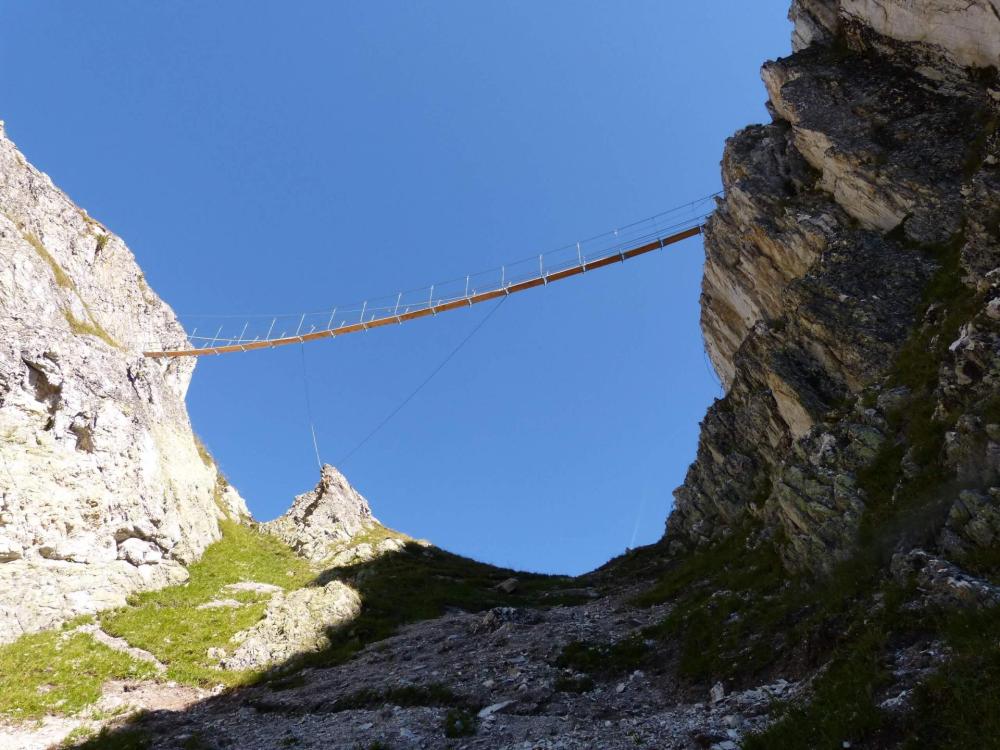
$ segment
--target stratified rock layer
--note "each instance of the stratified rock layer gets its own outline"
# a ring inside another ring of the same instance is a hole
[[[0,128],[0,643],[82,613],[123,604],[128,592],[184,581],[184,563],[195,559],[218,535],[217,472],[207,454],[200,454],[183,402],[194,364],[185,360],[148,360],[141,355],[144,347],[178,345],[186,339],[171,310],[150,290],[125,243],[71,202],[46,176],[30,166]],[[226,492],[224,502],[243,508],[241,500]]]
[[[679,545],[700,544],[724,537],[753,517],[780,534],[789,566],[824,569],[850,555],[868,499],[855,479],[891,435],[883,406],[850,405],[864,389],[879,386],[905,341],[938,322],[920,301],[949,249],[959,248],[965,284],[987,298],[987,304],[949,351],[965,363],[943,363],[936,415],[950,436],[948,466],[983,489],[957,497],[943,541],[959,549],[974,536],[993,539],[1000,528],[990,485],[1000,452],[982,454],[981,446],[993,442],[984,419],[960,416],[965,405],[988,398],[997,374],[996,321],[1000,320],[1000,302],[990,303],[1000,272],[1000,224],[997,220],[1000,101],[1000,4],[995,0],[916,2],[908,0],[797,0],[792,7],[794,55],[763,67],[773,124],[746,128],[728,141],[721,166],[726,195],[705,229],[706,261],[702,299],[702,325],[707,349],[727,392],[705,415],[697,453],[668,522],[668,539]]]

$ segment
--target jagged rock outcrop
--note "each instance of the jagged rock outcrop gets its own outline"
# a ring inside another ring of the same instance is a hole
[[[361,598],[355,590],[340,581],[333,581],[323,586],[311,586],[288,593],[275,593],[269,601],[265,617],[253,627],[234,636],[233,640],[237,645],[232,654],[221,661],[222,668],[233,670],[263,669],[286,661],[296,655],[319,650],[329,645],[328,633],[332,629],[344,625],[357,617],[361,610]]]
[[[219,536],[218,519],[227,505],[245,515],[245,507],[233,490],[223,491],[217,470],[194,438],[183,401],[194,365],[186,360],[153,360],[142,357],[143,348],[181,344],[186,338],[171,309],[149,288],[126,245],[56,188],[48,177],[31,166],[0,129],[0,643],[79,614],[123,604],[128,592],[184,581],[184,566]]]
[[[313,562],[320,563],[328,558],[339,548],[378,524],[365,498],[358,493],[338,470],[326,463],[322,466],[320,480],[312,491],[296,496],[290,509],[280,517],[262,525],[265,530],[281,539],[299,554]]]
[[[965,288],[985,297],[942,363],[935,417],[949,437],[944,461],[960,482],[976,484],[957,498],[942,539],[954,549],[968,549],[974,537],[994,539],[997,514],[991,487],[1000,468],[999,428],[990,418],[971,414],[997,393],[1000,302],[991,302],[1000,272],[1000,192],[998,188],[1000,97],[1000,5],[994,0],[915,2],[908,0],[797,0],[792,6],[795,54],[762,68],[774,122],[745,129],[728,141],[721,167],[726,194],[707,226],[701,319],[707,351],[727,390],[703,421],[698,451],[668,522],[668,539],[676,545],[696,545],[725,536],[753,517],[784,539],[782,554],[790,567],[824,569],[850,554],[869,498],[855,480],[883,446],[899,440],[878,391],[904,343],[925,332],[929,351],[950,310],[925,306],[925,293],[955,247]],[[858,397],[874,392],[873,405]]]

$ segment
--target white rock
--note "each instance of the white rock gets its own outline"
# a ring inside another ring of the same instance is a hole
[[[166,563],[192,562],[219,534],[214,497],[217,471],[201,459],[183,402],[194,365],[193,360],[153,360],[142,356],[143,349],[182,344],[186,336],[170,308],[148,287],[130,251],[121,240],[89,217],[26,161],[0,127],[0,437],[0,626],[0,643],[96,609],[122,603],[129,592],[178,579],[177,566],[154,572],[157,554],[151,547],[140,552],[130,543],[120,561],[118,543],[134,535],[152,543]]]
[[[239,646],[222,663],[222,668],[234,670],[261,669],[284,661],[298,654],[319,650],[329,645],[328,630],[347,623],[357,617],[361,610],[361,598],[355,590],[339,581],[334,581],[322,587],[311,586],[285,594],[277,593],[272,596],[263,619],[252,627],[235,635],[232,640]]]
[[[162,551],[155,545],[149,542],[132,537],[118,544],[118,558],[123,559],[132,564],[137,566],[145,564],[150,564],[158,562],[162,559],[163,555]]]
[[[261,525],[264,529],[280,538],[301,555],[318,563],[329,557],[331,548],[350,540],[376,524],[367,501],[352,487],[344,476],[332,466],[326,464],[322,468],[320,481],[314,489],[295,498],[290,509],[277,519]]]
[[[712,704],[722,701],[725,695],[725,688],[721,682],[717,682],[710,690],[710,700]]]
[[[517,702],[513,700],[506,700],[492,704],[480,710],[477,715],[479,719],[485,719],[498,713],[507,707]]]

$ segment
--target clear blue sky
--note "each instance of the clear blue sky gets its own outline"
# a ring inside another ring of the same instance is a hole
[[[767,120],[758,65],[789,50],[788,1],[470,2],[65,2],[0,2],[0,114],[12,139],[77,202],[127,240],[154,289],[180,313],[312,310],[460,276],[615,227],[717,190],[723,139],[745,124]],[[630,545],[656,541],[696,445],[698,422],[720,388],[707,366],[697,320],[702,251],[699,239],[670,251],[511,298],[443,371],[378,435],[341,467],[386,524],[477,559],[528,569],[577,573],[593,568]],[[258,518],[274,518],[317,479],[304,398],[300,350],[291,348],[200,361],[188,398],[193,423]],[[323,460],[335,463],[430,373],[490,309],[487,305],[399,327],[311,345],[306,351],[315,422]]]

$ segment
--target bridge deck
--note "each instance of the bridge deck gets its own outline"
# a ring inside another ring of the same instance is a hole
[[[700,224],[632,248],[619,251],[563,269],[517,282],[507,283],[493,289],[438,303],[428,302],[427,306],[401,313],[379,316],[375,315],[370,319],[323,330],[294,335],[195,348],[144,352],[145,357],[160,358],[213,355],[248,351],[335,337],[388,325],[401,323],[476,304],[558,281],[617,263],[625,261],[700,234],[703,229]]]

